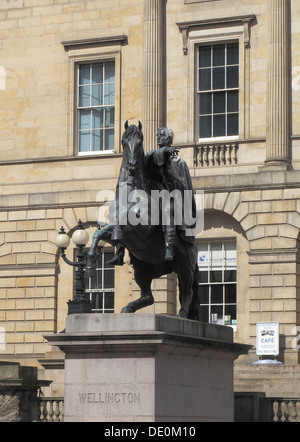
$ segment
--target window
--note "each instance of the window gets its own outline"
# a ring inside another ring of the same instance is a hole
[[[230,325],[236,325],[236,317],[237,301],[236,288],[237,284],[236,259],[236,246],[235,241],[215,241],[207,243],[198,243],[198,265],[200,273],[199,281],[200,289],[200,316],[202,321]]]
[[[199,46],[197,52],[197,104],[198,134],[200,139],[207,138],[213,138],[235,136],[239,134],[239,43],[225,43],[203,46]]]
[[[112,61],[101,62],[97,62],[79,65],[78,70],[77,116],[78,120],[78,150],[79,154],[88,154],[114,150],[115,128],[115,63]]]
[[[96,274],[91,278],[88,279],[86,291],[89,295],[92,303],[92,312],[99,313],[114,313],[114,309],[115,279],[115,273],[114,266],[109,265],[108,261],[112,259],[115,253],[106,251],[105,252],[102,248],[98,258],[96,270]]]

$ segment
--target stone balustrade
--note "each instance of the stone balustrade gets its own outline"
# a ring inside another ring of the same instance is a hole
[[[40,412],[39,421],[42,422],[63,422],[64,420],[64,399],[59,397],[55,398],[51,398],[43,397],[44,398],[40,398]]]
[[[261,406],[260,418],[259,420],[263,422],[300,422],[300,399],[268,398],[261,398],[260,401]],[[64,398],[45,398],[40,398],[40,422],[64,422]]]
[[[202,145],[196,146],[195,155],[195,160],[196,166],[205,167],[217,166],[236,165],[238,162],[238,151],[239,145],[236,143],[222,144],[218,144]]]
[[[300,422],[300,401],[296,399],[276,399],[273,403],[273,409],[274,413],[273,420],[275,422]]]

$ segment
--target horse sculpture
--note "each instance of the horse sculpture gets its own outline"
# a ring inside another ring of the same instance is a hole
[[[138,310],[154,303],[154,299],[151,289],[152,280],[173,272],[177,274],[179,285],[179,296],[180,306],[179,317],[198,320],[198,311],[199,305],[198,292],[199,288],[198,283],[197,249],[194,238],[188,243],[176,232],[174,244],[174,257],[172,261],[165,261],[165,242],[161,225],[151,225],[151,214],[146,210],[147,220],[143,219],[141,223],[130,223],[130,217],[126,217],[130,210],[138,210],[139,205],[135,202],[131,202],[129,197],[125,213],[126,222],[121,222],[119,215],[115,224],[108,224],[95,232],[90,250],[87,258],[86,277],[91,277],[95,273],[98,243],[101,240],[115,246],[121,243],[128,249],[133,267],[135,280],[141,290],[140,298],[130,303],[122,309],[122,313],[133,313]],[[122,139],[123,151],[123,158],[115,200],[117,209],[119,206],[120,186],[126,189],[127,196],[136,191],[143,195],[147,198],[146,206],[150,211],[151,203],[151,183],[145,165],[145,158],[143,144],[142,126],[140,122],[138,127],[134,125],[129,126],[127,121]],[[122,239],[115,239],[116,224]]]

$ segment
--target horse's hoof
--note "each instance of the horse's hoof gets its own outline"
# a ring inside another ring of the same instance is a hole
[[[179,313],[178,317],[184,319],[188,319],[188,317],[187,313],[183,312],[179,312]]]
[[[133,305],[134,304],[130,303],[120,311],[122,312],[120,313],[134,313],[136,310]]]

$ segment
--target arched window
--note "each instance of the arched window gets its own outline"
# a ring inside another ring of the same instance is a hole
[[[200,273],[199,281],[201,297],[200,310],[201,321],[235,326],[237,315],[237,265],[236,240],[216,240],[207,242],[200,242],[198,245],[198,265]]]

